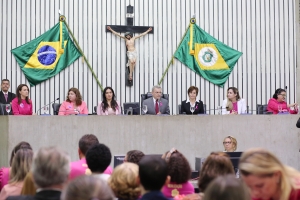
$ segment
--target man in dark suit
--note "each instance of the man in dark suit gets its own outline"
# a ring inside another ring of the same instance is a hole
[[[64,186],[67,182],[70,169],[69,164],[69,156],[64,152],[56,147],[42,147],[37,153],[34,158],[32,166],[32,171],[34,182],[37,187],[37,193],[33,196],[12,196],[7,198],[7,200],[45,200],[49,199],[54,200],[60,200],[61,192]]]
[[[170,114],[169,105],[169,103],[167,99],[161,98],[162,94],[162,90],[160,86],[156,85],[157,86],[153,86],[152,91],[152,98],[149,98],[143,101],[143,105],[141,106],[147,106],[147,112],[142,114],[158,115],[156,114]]]
[[[169,199],[165,197],[161,191],[161,189],[164,185],[169,183],[171,178],[168,175],[168,167],[166,162],[164,159],[154,156],[146,155],[140,160],[138,164],[139,166],[139,180],[142,187],[142,194],[143,194],[140,200],[167,200]]]
[[[1,82],[0,100],[0,104],[11,104],[11,102],[16,96],[15,94],[8,91],[10,87],[10,81],[7,79],[3,79]],[[6,115],[8,114],[4,108],[5,107],[1,107],[0,110],[0,115],[2,114]],[[9,114],[12,115],[13,113],[11,110]]]

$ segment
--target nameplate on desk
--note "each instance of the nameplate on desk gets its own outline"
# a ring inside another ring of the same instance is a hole
[[[208,116],[208,114],[197,114],[197,116]]]
[[[88,116],[88,114],[77,114],[77,116]]]
[[[51,116],[51,114],[40,114],[40,116]]]
[[[254,115],[251,113],[242,113],[239,115]]]

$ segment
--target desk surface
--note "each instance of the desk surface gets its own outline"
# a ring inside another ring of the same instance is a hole
[[[268,149],[275,153],[283,162],[300,170],[300,130],[295,127],[299,115],[239,115],[235,116],[231,115],[224,116],[216,115],[210,115],[194,116],[188,115],[166,116],[99,116],[92,115],[88,116],[0,116],[0,135],[2,139],[0,141],[0,166],[7,165],[10,153],[14,146],[21,141],[26,141],[32,144],[34,151],[43,146],[58,145],[69,153],[72,161],[78,159],[77,151],[79,138],[85,134],[95,134],[101,143],[104,143],[110,147],[113,155],[117,155],[126,154],[127,151],[137,149],[142,151],[147,154],[161,154],[175,147],[187,157],[193,169],[195,165],[195,157],[207,157],[211,151],[223,151],[223,138],[229,135],[236,137],[238,142],[237,151],[244,151],[251,147],[263,147]]]

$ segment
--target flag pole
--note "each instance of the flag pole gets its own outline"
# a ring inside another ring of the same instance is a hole
[[[103,93],[103,88],[97,77],[92,68],[83,52],[74,36],[68,25],[66,21],[66,17],[64,15],[60,15],[60,16],[59,20],[65,23],[66,26],[71,36],[79,51],[83,57],[89,68],[92,73],[93,77],[96,79],[97,83]]]
[[[161,84],[168,70],[172,63],[173,65],[174,61],[174,56],[175,52],[172,56],[172,57],[169,63],[168,64],[168,65],[161,78],[158,84],[158,85],[162,85]],[[189,25],[186,30],[185,33],[182,38],[180,42],[175,51],[176,52],[180,46],[183,41],[184,38],[187,33],[188,30],[190,25]]]

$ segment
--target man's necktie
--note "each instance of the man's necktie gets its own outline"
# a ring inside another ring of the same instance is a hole
[[[8,95],[8,94],[4,94],[6,101],[7,103]]]
[[[156,101],[155,110],[156,114],[159,113],[159,109],[158,98]]]

